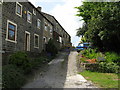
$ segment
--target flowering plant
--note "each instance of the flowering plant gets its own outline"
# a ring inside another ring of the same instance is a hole
[[[96,59],[87,59],[89,60],[84,60],[90,63],[96,63]]]

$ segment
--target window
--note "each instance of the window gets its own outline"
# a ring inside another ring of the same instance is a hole
[[[59,35],[59,42],[62,43],[62,39]]]
[[[45,30],[47,30],[47,23],[45,21]]]
[[[1,5],[3,2],[3,0],[1,0],[0,3]]]
[[[7,29],[6,40],[9,41],[17,43],[16,42],[17,29],[17,25],[14,23],[8,20],[7,23]]]
[[[33,9],[33,14],[36,15],[36,9]]]
[[[32,12],[31,14],[28,10],[27,15],[27,20],[30,24],[32,21]]]
[[[53,28],[54,27],[50,26],[50,34],[54,33],[53,32]]]
[[[41,22],[38,18],[37,23],[37,28],[39,28],[39,30],[41,26]]]
[[[39,48],[39,35],[35,34],[34,35],[34,46],[35,48]]]
[[[22,5],[21,4],[17,2],[16,5],[16,14],[21,17],[22,17]]]
[[[43,37],[44,42],[46,45],[47,42],[46,37]]]

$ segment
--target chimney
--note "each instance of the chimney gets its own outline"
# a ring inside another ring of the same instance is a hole
[[[41,10],[42,8],[38,6],[37,8],[41,13]]]

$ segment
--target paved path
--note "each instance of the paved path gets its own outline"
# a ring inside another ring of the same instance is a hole
[[[77,52],[73,51],[69,52],[71,53],[67,52],[63,52],[55,59],[53,59],[49,64],[48,62],[48,66],[49,67],[45,68],[44,72],[41,72],[37,74],[34,78],[34,80],[33,80],[24,86],[23,88],[95,88],[95,86],[93,86],[91,82],[89,82],[82,76],[78,74],[77,73],[76,60]]]

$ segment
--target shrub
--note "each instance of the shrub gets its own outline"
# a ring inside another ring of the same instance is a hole
[[[105,58],[107,61],[108,62],[113,62],[118,64],[120,60],[120,56],[116,53],[112,52],[106,52],[105,54]]]
[[[13,54],[12,54],[9,59],[9,64],[11,64],[15,65],[25,71],[23,72],[26,73],[30,71],[31,69],[31,64],[29,59],[28,58],[27,54],[23,52],[17,52]]]
[[[22,73],[24,73],[22,71],[15,66],[13,65],[6,65],[4,66],[3,67],[2,80],[2,84],[3,88],[19,88],[25,83],[25,79]]]
[[[82,51],[81,50],[81,54],[90,59],[95,59],[97,55],[96,50],[97,49],[92,49],[88,48],[90,49],[86,49]]]
[[[55,45],[54,44],[53,40],[50,39],[47,45],[46,46],[46,51],[52,55],[53,56],[55,56],[58,52],[58,51]]]
[[[104,54],[103,54],[100,52],[95,52],[98,50],[94,49],[86,49],[82,51],[81,50],[82,55],[83,55],[87,58],[89,58],[89,60],[85,60],[91,62],[91,60],[96,59],[98,63],[98,65],[94,65],[98,67],[96,67],[91,69],[91,68],[90,69],[90,70],[95,71],[109,73],[118,73],[119,65],[120,56],[116,53],[112,52],[107,52]],[[90,66],[93,64],[91,64],[87,66],[92,67]]]
[[[105,56],[105,55],[100,52],[98,52],[96,56],[97,61],[99,62],[103,61],[101,62],[106,61]]]
[[[118,73],[119,69],[119,67],[116,63],[112,62],[108,63],[104,62],[99,62],[101,63],[93,64],[86,64],[86,66],[85,66],[87,70],[98,72],[107,73]]]
[[[100,72],[113,73],[118,73],[119,66],[115,63],[113,62],[108,62],[110,63],[104,62],[100,62],[99,65],[99,70]]]

